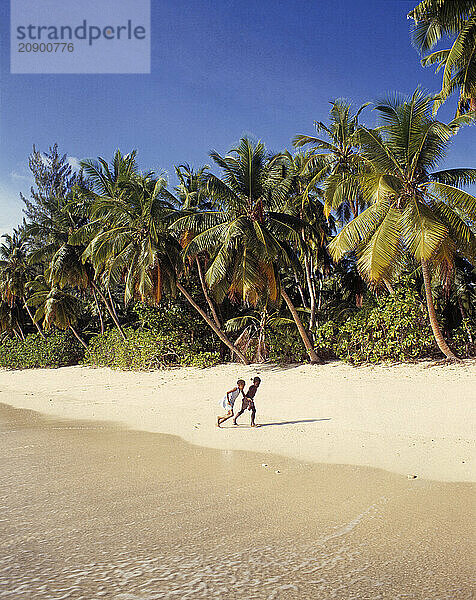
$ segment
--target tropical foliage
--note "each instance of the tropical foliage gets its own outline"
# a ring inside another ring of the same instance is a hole
[[[476,182],[476,168],[431,171],[444,156],[450,139],[466,119],[459,117],[447,125],[431,117],[430,97],[417,90],[410,99],[396,97],[376,106],[381,118],[381,126],[376,129],[359,128],[359,137],[362,155],[366,162],[366,169],[356,177],[368,208],[344,227],[330,244],[329,250],[337,261],[350,251],[355,252],[358,268],[362,275],[374,284],[395,278],[406,256],[420,263],[425,286],[430,322],[440,350],[449,358],[455,358],[442,336],[437,320],[431,291],[430,268],[437,270],[441,278],[452,277],[456,252],[473,262],[476,252],[476,239],[471,226],[476,217],[476,198],[462,190],[458,185]]]
[[[413,19],[414,25],[412,33],[413,43],[421,53],[428,53],[421,61],[423,66],[437,65],[437,72],[443,70],[441,89],[434,101],[434,107],[435,113],[449,96],[456,92],[460,93],[456,116],[471,111],[476,111],[476,0],[423,0],[409,13],[408,18]],[[444,36],[451,40],[451,47],[430,52]]]
[[[72,334],[58,330],[54,330],[45,336],[35,333],[27,335],[24,339],[6,337],[0,345],[0,367],[10,369],[39,368],[54,368],[76,364],[81,361],[84,355],[84,348]]]
[[[474,354],[476,337],[475,198],[465,187],[476,182],[476,168],[437,169],[460,127],[471,122],[471,115],[462,115],[445,124],[432,116],[432,97],[418,90],[409,98],[397,96],[372,106],[380,122],[372,129],[359,121],[367,104],[354,112],[350,101],[333,100],[328,122],[315,125],[325,138],[297,135],[294,145],[308,149],[270,153],[262,142],[244,138],[225,154],[210,152],[210,166],[195,168],[185,163],[175,168],[176,186],[171,186],[166,175],[140,171],[136,152],[115,153],[110,163],[103,158],[83,160],[79,172],[73,172],[55,145],[44,155],[34,148],[29,162],[36,184],[25,204],[25,221],[0,246],[0,367],[58,366],[75,362],[128,369],[150,369],[182,365],[205,366],[227,360],[319,363],[331,357],[357,362],[436,357],[440,351],[450,360]]]

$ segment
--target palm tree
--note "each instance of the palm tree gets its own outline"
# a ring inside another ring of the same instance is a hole
[[[104,333],[104,324],[98,296],[102,299],[122,338],[125,340],[125,335],[112,305],[104,295],[98,282],[95,277],[94,269],[89,261],[83,262],[82,257],[84,246],[77,246],[66,243],[60,246],[51,259],[48,266],[45,270],[50,284],[55,285],[61,289],[67,286],[81,290],[87,290],[92,294],[97,313],[100,321],[101,333]]]
[[[75,296],[62,290],[55,286],[51,287],[47,282],[44,277],[40,276],[27,284],[32,294],[28,300],[28,304],[37,308],[34,319],[36,323],[42,321],[43,325],[46,330],[50,329],[53,325],[64,330],[69,329],[85,349],[87,349],[87,345],[77,331],[75,327],[81,313],[81,301]]]
[[[324,299],[322,303],[322,309],[328,319],[339,321],[343,317],[354,313],[363,306],[364,298],[368,288],[358,271],[354,260],[343,258],[337,264],[333,264],[331,270],[322,287],[322,295]]]
[[[219,303],[227,294],[232,301],[240,299],[249,305],[256,306],[259,299],[267,301],[270,305],[277,304],[281,296],[287,305],[292,315],[312,363],[321,362],[291,300],[280,282],[279,266],[295,266],[299,269],[299,263],[292,250],[291,243],[300,244],[301,239],[299,233],[304,224],[297,218],[279,211],[284,206],[292,184],[291,172],[284,163],[282,157],[268,157],[264,145],[260,142],[254,144],[244,137],[237,148],[233,149],[224,158],[216,152],[209,154],[223,172],[222,179],[210,173],[206,178],[207,192],[217,209],[180,217],[172,227],[177,230],[189,229],[196,235],[185,248],[184,257],[192,256],[203,251],[209,252],[212,258],[206,273],[206,281]]]
[[[266,333],[269,328],[277,328],[287,326],[294,325],[294,320],[280,316],[278,311],[269,312],[265,305],[261,311],[255,310],[248,311],[244,314],[230,319],[226,321],[225,326],[228,331],[241,331],[240,335],[235,344],[243,348],[245,354],[251,345],[254,349],[252,363],[261,363],[266,361],[269,356],[269,348],[266,339]]]
[[[156,177],[154,173],[139,174],[135,162],[135,153],[124,157],[117,151],[112,166],[108,166],[104,159],[99,159],[98,163],[90,161],[84,163],[84,170],[91,180],[96,197],[91,209],[92,221],[73,235],[71,239],[72,243],[85,243],[89,239],[83,254],[83,261],[90,260],[97,274],[104,273],[108,287],[110,282],[117,283],[121,281],[125,284],[124,299],[125,303],[138,298],[151,304],[159,303],[164,292],[174,295],[177,288],[203,318],[224,344],[245,363],[247,359],[237,350],[226,336],[208,316],[176,277],[181,269],[180,245],[169,227],[171,214],[175,211],[174,203],[175,199],[166,188],[167,182],[164,177]]]
[[[116,314],[112,301],[107,299],[90,263],[82,264],[81,257],[84,247],[70,243],[78,229],[86,230],[89,223],[89,216],[93,191],[88,189],[81,176],[80,183],[67,192],[66,196],[57,195],[53,199],[49,198],[43,199],[43,209],[35,214],[36,220],[28,222],[25,229],[36,248],[29,255],[29,263],[47,266],[49,273],[48,277],[52,285],[57,285],[61,288],[67,285],[81,289],[86,289],[92,294],[101,325],[101,333],[105,330],[98,298],[100,297],[123,339],[126,339]],[[41,244],[37,244],[37,240],[41,240]]]
[[[206,165],[196,171],[187,164],[175,167],[176,173],[179,183],[176,189],[178,197],[175,199],[180,211],[177,214],[177,219],[181,214],[187,214],[212,209],[213,205],[206,193],[206,188],[203,184],[203,180],[209,167]],[[222,325],[206,284],[202,263],[202,260],[208,258],[207,253],[202,253],[204,256],[196,255],[190,257],[190,261],[195,263],[203,293],[215,323],[218,328],[222,329]],[[180,243],[184,248],[192,238],[194,233],[189,230],[180,231]]]
[[[334,209],[344,223],[350,217],[355,217],[361,210],[363,203],[356,176],[363,167],[361,158],[359,154],[358,131],[358,119],[360,114],[370,103],[363,104],[356,112],[352,114],[352,104],[345,100],[339,99],[331,102],[332,107],[329,114],[329,125],[319,122],[314,123],[317,134],[322,132],[328,137],[328,141],[314,136],[298,135],[293,140],[294,146],[299,147],[312,144],[313,148],[312,153],[306,157],[306,163],[310,163],[313,173],[306,188],[305,193],[319,183],[324,182],[325,198],[325,213],[327,217]],[[329,175],[333,175],[332,180],[327,180]]]
[[[316,280],[319,276],[318,267],[328,273],[330,266],[330,257],[327,250],[327,245],[331,235],[335,230],[335,220],[331,215],[325,216],[325,209],[321,199],[324,193],[316,184],[309,185],[315,175],[316,168],[312,150],[304,153],[300,152],[291,155],[288,151],[283,154],[292,172],[292,185],[285,209],[290,214],[297,216],[307,226],[302,228],[300,233],[302,242],[299,249],[299,257],[303,264],[305,280],[310,301],[309,306],[310,310],[309,329],[312,333],[316,320],[316,316],[319,302]],[[301,295],[304,296],[298,281]],[[303,305],[307,306],[303,297]]]
[[[386,278],[390,279],[401,263],[404,256],[408,255],[420,263],[424,281],[429,318],[436,342],[448,359],[456,359],[445,341],[439,327],[432,297],[430,273],[431,267],[452,266],[456,252],[473,261],[476,250],[476,239],[468,223],[476,219],[476,198],[458,187],[476,181],[476,169],[455,169],[431,171],[444,156],[448,143],[460,125],[470,121],[470,117],[460,117],[447,125],[434,119],[431,113],[431,98],[418,90],[409,98],[396,97],[376,106],[383,125],[376,130],[361,127],[359,135],[362,153],[369,166],[369,171],[358,176],[365,200],[370,206],[343,228],[329,246],[332,255],[337,261],[350,251],[356,252],[360,273],[375,284]]]
[[[408,14],[408,18],[413,19],[412,39],[414,44],[421,54],[428,52],[445,36],[453,38],[452,46],[447,49],[435,51],[424,57],[421,62],[423,66],[437,65],[437,72],[443,68],[442,87],[434,103],[434,112],[438,109],[452,93],[459,90],[459,99],[457,111],[457,116],[469,111],[476,111],[476,0],[423,0]]]
[[[6,234],[2,236],[5,241],[0,247],[0,298],[12,308],[13,308],[16,302],[20,301],[27,312],[32,322],[36,327],[41,337],[45,337],[39,325],[34,319],[27,302],[26,293],[26,285],[28,281],[34,274],[34,270],[28,262],[27,247],[24,229],[13,230],[13,235]]]
[[[463,321],[473,319],[476,315],[476,269],[463,259],[460,259],[455,262],[454,277],[454,284],[451,295],[454,299]]]
[[[24,333],[21,326],[21,318],[22,316],[18,304],[11,305],[10,303],[5,301],[0,298],[0,337],[7,336],[14,334],[18,339],[23,340],[25,339]]]

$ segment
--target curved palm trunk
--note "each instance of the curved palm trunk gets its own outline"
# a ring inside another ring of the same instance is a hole
[[[454,361],[458,359],[450,349],[444,339],[437,320],[437,317],[433,301],[431,287],[431,280],[427,261],[422,259],[421,261],[424,284],[426,296],[428,313],[430,322],[435,339],[440,350],[447,358]]]
[[[293,304],[286,292],[281,288],[281,295],[288,307],[292,315],[302,339],[307,351],[308,352],[311,364],[318,364],[322,362],[315,350]]]
[[[197,255],[195,258],[198,272],[203,292],[205,298],[210,308],[213,319],[217,327],[221,329],[221,324],[214,306],[212,301],[209,295],[203,273],[201,264]]]
[[[305,256],[304,258],[306,279],[309,294],[310,298],[310,320],[309,325],[311,332],[315,323],[316,313],[316,299],[315,288],[313,284],[312,277],[312,272],[309,257]]]
[[[119,322],[115,311],[109,304],[106,298],[100,289],[94,281],[92,283],[93,289],[97,291],[104,303],[120,334],[124,341],[126,341],[126,337]]]
[[[47,339],[46,338],[38,323],[35,321],[33,316],[26,302],[26,300],[24,296],[23,298],[23,303],[26,310],[32,322],[33,322],[37,329],[40,335],[43,339]]]
[[[294,277],[296,285],[300,294],[302,303],[304,308],[308,308],[308,303],[305,297],[304,292],[304,291],[298,277],[296,270],[294,270]]]
[[[251,338],[249,330],[249,326],[243,330],[243,331],[238,337],[235,341],[234,346],[242,352],[245,356],[251,342]],[[220,346],[223,347],[223,344]]]
[[[99,303],[98,301],[96,292],[93,286],[92,291],[97,311],[99,316],[100,322],[100,326],[101,334],[104,334],[105,329],[104,328],[104,324],[102,314]]]
[[[257,348],[255,358],[255,362],[260,363],[265,362],[268,358],[268,350],[266,342],[266,313],[264,313],[260,323],[259,333],[258,337]]]
[[[107,285],[107,291],[109,300],[109,304],[114,315],[117,321],[119,320],[118,317],[114,302],[112,296],[111,291],[109,285]]]
[[[87,349],[87,345],[82,338],[81,338],[72,325],[69,326],[69,327],[76,338],[83,346],[86,350]]]
[[[202,317],[219,338],[240,360],[244,365],[249,364],[246,358],[232,343],[228,338],[216,325],[213,321],[200,307],[193,299],[187,290],[177,281],[176,285],[178,290],[183,294],[188,301],[193,307]]]

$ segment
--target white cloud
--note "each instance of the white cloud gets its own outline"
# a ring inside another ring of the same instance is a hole
[[[74,156],[66,156],[66,161],[73,170],[74,171],[78,171],[80,168],[80,159]],[[40,155],[43,162],[46,166],[50,166],[50,161],[45,153],[41,153]]]
[[[78,171],[80,168],[80,159],[74,156],[68,156],[67,159],[67,161],[70,166],[73,170],[74,171]]]

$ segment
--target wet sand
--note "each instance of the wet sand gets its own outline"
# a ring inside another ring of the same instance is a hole
[[[318,366],[308,365],[292,366],[227,364],[207,369],[185,368],[144,372],[124,372],[102,368],[94,369],[80,366],[16,371],[0,371],[0,402],[60,418],[117,422],[131,429],[179,436],[189,443],[224,450],[264,451],[305,462],[354,465],[387,470],[404,476],[414,474],[419,478],[450,482],[476,482],[476,446],[474,422],[476,391],[476,360],[469,360],[460,365],[433,366],[429,363],[369,366],[356,368],[339,362]],[[222,414],[221,399],[239,377],[250,381],[257,374],[263,379],[256,398],[258,429],[249,429],[249,414],[242,414],[238,429],[228,421],[220,430],[216,426],[217,414]]]
[[[137,600],[174,599],[272,600],[337,599],[347,600],[406,599],[456,600],[473,598],[471,575],[474,565],[474,488],[469,483],[442,483],[405,477],[370,468],[305,463],[272,455],[230,450],[212,450],[188,444],[175,436],[127,430],[109,423],[59,420],[0,404],[0,444],[2,460],[0,482],[0,598],[15,599]]]

